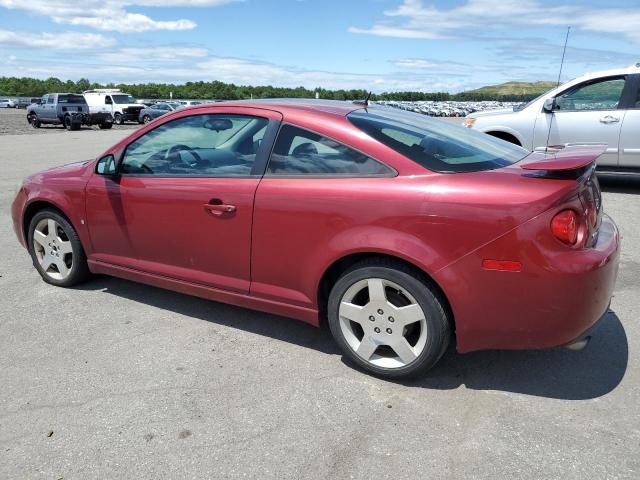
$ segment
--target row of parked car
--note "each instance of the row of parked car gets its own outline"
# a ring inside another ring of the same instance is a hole
[[[86,91],[82,94],[64,93],[53,93],[47,94],[38,99],[27,108],[27,120],[32,127],[37,128],[44,124],[54,124],[61,125],[70,130],[79,129],[81,125],[98,125],[100,129],[110,129],[114,123],[119,125],[128,122],[146,123],[164,114],[185,106],[204,103],[196,100],[184,101],[156,102],[147,104],[141,103],[132,96],[115,89],[96,89]]]

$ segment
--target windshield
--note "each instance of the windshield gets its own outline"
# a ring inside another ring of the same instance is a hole
[[[549,92],[545,92],[532,100],[526,103],[523,103],[514,107],[513,110],[516,111],[520,111],[528,107],[537,101],[544,96]]]
[[[348,115],[348,119],[358,128],[385,145],[405,156],[429,170],[444,173],[470,172],[494,169],[510,165],[520,160],[529,154],[527,150],[515,145],[488,135],[440,120],[434,119],[424,115],[391,108],[371,108],[366,110],[357,110]]]
[[[84,96],[77,94],[65,94],[63,95],[58,95],[58,103],[75,104],[86,104],[86,100],[85,100]]]
[[[117,95],[111,95],[112,98],[114,103],[119,104],[135,104],[136,100],[133,96],[129,95],[119,94],[115,94]]]

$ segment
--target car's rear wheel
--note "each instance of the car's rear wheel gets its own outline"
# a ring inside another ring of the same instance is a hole
[[[328,318],[331,332],[346,356],[362,368],[376,375],[391,378],[407,377],[426,372],[440,359],[450,341],[451,323],[440,296],[427,280],[403,264],[384,260],[373,260],[359,263],[343,274],[331,290],[328,303]]]
[[[28,244],[33,263],[44,281],[57,286],[69,287],[85,280],[90,276],[85,254],[78,236],[72,225],[64,217],[54,210],[45,209],[37,213],[30,222],[28,232]]]
[[[99,128],[102,129],[111,129],[113,124],[111,123],[105,123],[107,122],[99,124]]]
[[[40,128],[41,124],[41,123],[36,114],[30,114],[27,119],[28,119],[29,124],[34,128]]]

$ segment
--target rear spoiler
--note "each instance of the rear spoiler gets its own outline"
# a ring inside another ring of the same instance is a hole
[[[562,145],[549,146],[545,151],[536,151],[527,156],[519,163],[520,167],[524,170],[523,175],[537,177],[561,179],[576,179],[581,177],[585,173],[592,170],[595,166],[596,161],[606,150],[607,144],[566,144]]]

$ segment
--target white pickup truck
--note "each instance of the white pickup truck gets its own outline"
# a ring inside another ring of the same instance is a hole
[[[530,150],[544,150],[546,146],[570,143],[594,143],[607,144],[606,152],[598,159],[598,170],[604,173],[640,174],[640,63],[627,68],[604,71],[585,75],[568,82],[521,107],[511,110],[499,110],[474,113],[465,118],[464,125],[522,146]]]

